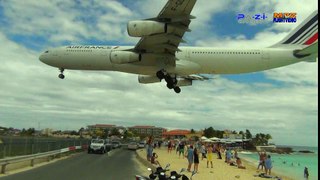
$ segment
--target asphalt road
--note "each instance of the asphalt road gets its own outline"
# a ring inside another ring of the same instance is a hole
[[[135,152],[123,148],[114,150],[107,155],[107,153],[102,155],[100,154],[94,154],[80,153],[69,158],[62,160],[26,171],[11,175],[2,177],[0,179],[3,180],[70,180],[127,180],[134,179],[135,174],[141,174],[144,168],[141,164],[137,161]]]

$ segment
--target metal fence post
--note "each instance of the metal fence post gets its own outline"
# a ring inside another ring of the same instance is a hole
[[[8,152],[9,150],[8,155],[11,156],[11,151],[12,141],[12,137],[10,137],[9,146],[9,148]]]
[[[26,136],[25,141],[24,155],[25,154],[27,154],[27,148],[28,138]]]
[[[6,156],[6,146],[7,148],[6,144],[4,144],[3,149],[3,158],[7,157]]]
[[[34,143],[32,143],[31,152],[31,154],[34,154]]]

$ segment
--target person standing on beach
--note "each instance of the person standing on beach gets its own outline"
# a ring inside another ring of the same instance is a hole
[[[187,170],[190,172],[191,167],[193,163],[194,157],[194,152],[193,147],[194,146],[190,145],[187,151],[185,156],[187,157],[188,161],[188,166]]]
[[[213,161],[212,163],[213,157],[213,149],[212,145],[208,145],[207,152],[207,169],[209,166],[209,161],[211,165],[211,168],[213,168]]]
[[[200,150],[202,155],[202,161],[205,157],[206,159],[206,148],[204,144],[203,143]]]
[[[259,158],[259,163],[257,169],[258,171],[260,168],[261,165],[261,169],[262,171],[265,166],[266,153],[262,152],[258,152]]]
[[[265,161],[265,170],[266,174],[272,175],[271,174],[272,164],[271,157],[272,156],[268,155],[266,160]]]
[[[229,164],[231,161],[231,155],[232,157],[230,148],[228,148],[225,154],[226,159],[225,162]]]
[[[184,142],[181,141],[178,146],[179,150],[179,159],[181,154],[182,154],[183,159],[184,157],[184,149],[185,147]]]
[[[147,146],[147,160],[150,161],[153,153],[153,148],[152,143],[149,143]]]
[[[221,152],[221,148],[220,150],[221,146],[219,144],[217,147],[216,145],[216,150],[218,157],[218,159],[222,159]]]
[[[172,147],[172,143],[169,139],[168,144],[168,153],[171,153]]]
[[[309,175],[308,168],[306,166],[304,169],[304,178],[307,179],[308,179]]]
[[[199,159],[199,155],[198,150],[195,146],[194,151],[194,172],[198,172]]]

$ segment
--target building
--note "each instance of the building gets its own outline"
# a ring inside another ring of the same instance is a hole
[[[191,135],[191,131],[187,130],[175,129],[177,130],[173,130],[169,131],[163,133],[162,137],[168,139],[180,139],[187,138],[190,133]]]
[[[117,129],[118,130],[120,134],[122,134],[126,128],[122,126],[118,126],[109,124],[96,124],[94,125],[90,125],[86,127],[88,127],[88,131],[91,133],[93,133],[97,131],[101,131],[105,132],[107,131],[111,132],[113,129]]]
[[[128,127],[128,130],[137,134],[137,135],[152,136],[156,138],[161,138],[164,132],[166,132],[166,129],[164,128],[152,126],[131,126],[133,127]]]
[[[225,130],[223,136],[224,139],[242,139],[243,138],[242,134],[233,133],[233,132],[229,130]]]
[[[41,135],[50,136],[52,136],[53,132],[53,130],[49,128],[44,128],[46,129],[41,130]]]

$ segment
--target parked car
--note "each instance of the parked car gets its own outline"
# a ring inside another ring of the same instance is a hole
[[[106,147],[107,152],[113,149],[113,145],[111,140],[109,139],[105,139]]]
[[[98,152],[102,154],[106,152],[107,150],[106,145],[106,141],[103,139],[92,139],[88,148],[88,153],[94,153]]]
[[[146,144],[145,141],[140,141],[138,145],[138,148],[144,148]]]
[[[116,148],[120,148],[121,147],[121,143],[118,141],[112,141],[111,143],[114,149]]]
[[[136,142],[130,142],[128,145],[128,149],[131,150],[137,150],[138,148],[138,143]]]

